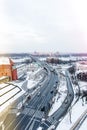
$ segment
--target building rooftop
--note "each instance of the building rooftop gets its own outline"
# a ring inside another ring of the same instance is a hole
[[[14,65],[14,63],[10,58],[6,57],[0,57],[0,65]]]

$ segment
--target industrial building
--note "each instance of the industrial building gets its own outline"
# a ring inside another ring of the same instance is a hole
[[[82,71],[87,70],[87,61],[82,61],[77,63],[76,64],[76,70],[79,70],[77,71],[82,70],[84,70]]]
[[[9,80],[17,80],[18,79],[17,74],[17,70],[14,64],[14,63],[10,58],[6,57],[0,57],[0,78],[4,76],[8,77],[7,76],[9,77]]]
[[[76,75],[77,73],[77,79],[79,79],[83,81],[87,81],[87,62],[85,61],[80,61],[82,62],[78,62],[76,65],[76,69],[77,71]]]

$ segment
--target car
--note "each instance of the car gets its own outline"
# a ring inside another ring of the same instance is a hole
[[[58,83],[58,81],[55,82]]]
[[[55,130],[55,126],[53,125],[52,125],[47,129],[50,130]]]
[[[68,102],[67,98],[64,102],[66,105]]]
[[[40,96],[41,93],[39,91],[37,95]]]

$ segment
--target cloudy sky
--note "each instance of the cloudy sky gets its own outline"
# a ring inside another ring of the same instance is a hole
[[[57,51],[62,52],[87,52],[87,0],[0,0],[0,53],[9,52],[32,52],[36,51],[45,52],[53,52]]]

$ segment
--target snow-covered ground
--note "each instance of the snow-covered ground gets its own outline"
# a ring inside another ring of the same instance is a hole
[[[20,81],[12,82],[13,84],[18,86],[20,88],[23,90],[18,94],[18,95],[12,98],[11,100],[4,104],[2,108],[0,106],[0,111],[1,111],[11,103],[18,98],[23,94],[24,94],[26,89],[30,89],[34,87],[42,78],[42,75],[40,74],[42,70],[42,68],[37,68],[36,70],[36,67],[34,71],[30,71],[30,69],[27,73],[26,79],[24,81]],[[66,79],[65,81],[64,73],[65,75],[64,70],[65,70],[70,66],[68,65],[62,65],[58,66],[55,66],[55,68],[59,74],[60,83],[58,87],[58,94],[54,97],[53,102],[54,100],[54,104],[53,104],[51,109],[49,113],[49,116],[53,114],[60,106],[64,100],[66,96],[67,92]],[[87,104],[85,104],[85,102],[83,106],[82,101],[80,98],[79,100],[74,106],[70,112],[68,112],[66,116],[63,119],[58,126],[56,130],[70,130],[70,129],[80,116],[87,108]],[[85,120],[81,128],[79,129],[82,130],[87,130],[87,119]],[[83,89],[86,87],[86,82],[79,82],[80,88]],[[24,91],[24,89],[22,89],[22,87],[26,82],[27,87]],[[0,95],[7,91],[7,87],[6,90],[2,90],[2,92],[0,89]],[[0,88],[5,87],[3,86],[7,84],[0,84]],[[1,100],[1,98],[0,100],[0,104],[1,102],[2,101],[6,98],[6,97]],[[10,94],[11,96],[14,92],[13,92]],[[17,92],[18,90],[18,88],[17,89],[15,92]],[[71,117],[71,121],[70,122],[70,117]],[[40,129],[42,128],[38,129],[38,130],[42,130]],[[61,71],[62,73],[62,74],[60,73]],[[8,95],[7,95],[8,97],[10,96]],[[9,87],[8,88],[9,90]],[[71,113],[71,116],[70,115]]]
[[[6,86],[7,85],[3,83],[1,84],[0,85],[0,89]],[[0,92],[1,94],[1,89]]]
[[[79,85],[81,90],[87,90],[87,82],[85,82],[79,81]]]
[[[87,117],[86,119],[83,123],[79,130],[87,130]]]
[[[0,95],[2,95],[2,94],[4,95],[0,97],[0,104],[1,104],[11,97],[13,97],[5,103],[1,106],[0,107],[0,113],[8,106],[22,95],[26,92],[26,90],[31,88],[35,86],[42,78],[41,74],[39,73],[43,70],[40,68],[36,68],[38,69],[34,69],[36,70],[32,72],[33,71],[29,71],[25,74],[27,75],[25,80],[22,81],[20,80],[13,81],[6,84],[2,83],[4,84],[0,84],[0,88],[4,88],[0,90]],[[21,89],[21,91],[16,95],[15,94]],[[14,89],[13,88],[16,86],[19,86]],[[11,96],[15,95],[14,97]],[[8,85],[8,87],[4,87],[7,86]],[[12,88],[13,90],[11,90]],[[7,94],[4,94],[5,93]]]
[[[24,93],[24,91],[20,91],[20,89],[17,87],[9,92],[7,92],[7,93],[0,97],[0,104],[4,103],[4,104],[0,106],[0,114],[5,108],[8,107],[12,102],[19,98],[18,97],[20,97]],[[5,90],[4,88],[5,92],[8,90]],[[9,100],[7,102],[4,101]],[[10,97],[11,99],[9,99]],[[11,86],[10,87],[11,87]],[[6,88],[7,89],[7,88]],[[10,88],[11,89],[11,88]],[[15,94],[16,94],[16,95]],[[13,95],[14,95],[14,96]],[[12,96],[13,96],[13,97]],[[12,98],[11,97],[12,97]],[[5,103],[4,102],[5,102]]]
[[[26,60],[30,60],[31,62],[31,58],[30,57],[26,57],[16,58],[18,57],[12,58],[11,56],[12,61],[15,63],[22,63],[26,61]]]
[[[70,130],[70,129],[81,115],[87,108],[87,104],[84,103],[84,106],[83,103],[82,99],[79,99],[79,100],[73,107],[66,115],[60,123],[56,129],[57,130]],[[59,72],[60,81],[59,89],[58,92],[59,92],[54,99],[56,99],[53,101],[55,101],[49,113],[49,116],[52,114],[59,108],[66,96],[66,91],[67,93],[66,83],[64,75],[64,70],[68,68],[70,66],[65,65],[67,66],[63,66],[59,67],[61,68],[61,72],[60,74],[59,70],[59,68],[56,69],[58,69],[57,72]],[[83,89],[87,88],[87,83],[85,82],[79,82],[79,85],[81,89]],[[82,125],[80,129],[81,130],[87,130],[87,118]],[[74,86],[74,92],[79,88],[76,86]],[[76,98],[75,96],[73,103],[75,102]],[[59,93],[61,94],[59,97]],[[61,73],[62,73],[63,73],[62,75]]]
[[[36,130],[42,130],[42,127],[40,127]]]
[[[39,69],[33,72],[31,71],[27,72],[27,75],[26,80],[28,81],[27,88],[29,89],[33,87],[37,84],[38,84],[38,81],[39,83],[42,78],[42,74],[41,71],[42,73],[42,68],[37,68]]]
[[[45,61],[46,59],[46,57],[42,57],[38,59],[41,61]]]
[[[87,108],[87,104],[86,103],[83,107],[82,105],[82,101],[80,99],[75,106],[74,106],[70,112],[70,113],[67,113],[67,114],[60,124],[58,126],[56,130],[61,130],[59,129],[64,130],[70,130],[70,129],[77,120],[81,115]],[[71,123],[70,120],[70,114],[71,112]],[[87,128],[83,129],[86,130],[87,130]],[[83,127],[84,127],[84,126],[83,125]]]
[[[49,113],[49,116],[53,114],[61,105],[65,98],[67,93],[65,92],[67,91],[66,82],[64,81],[62,81],[59,86],[58,89],[58,94],[54,97],[53,101],[54,99],[54,104],[53,104],[51,109]]]

